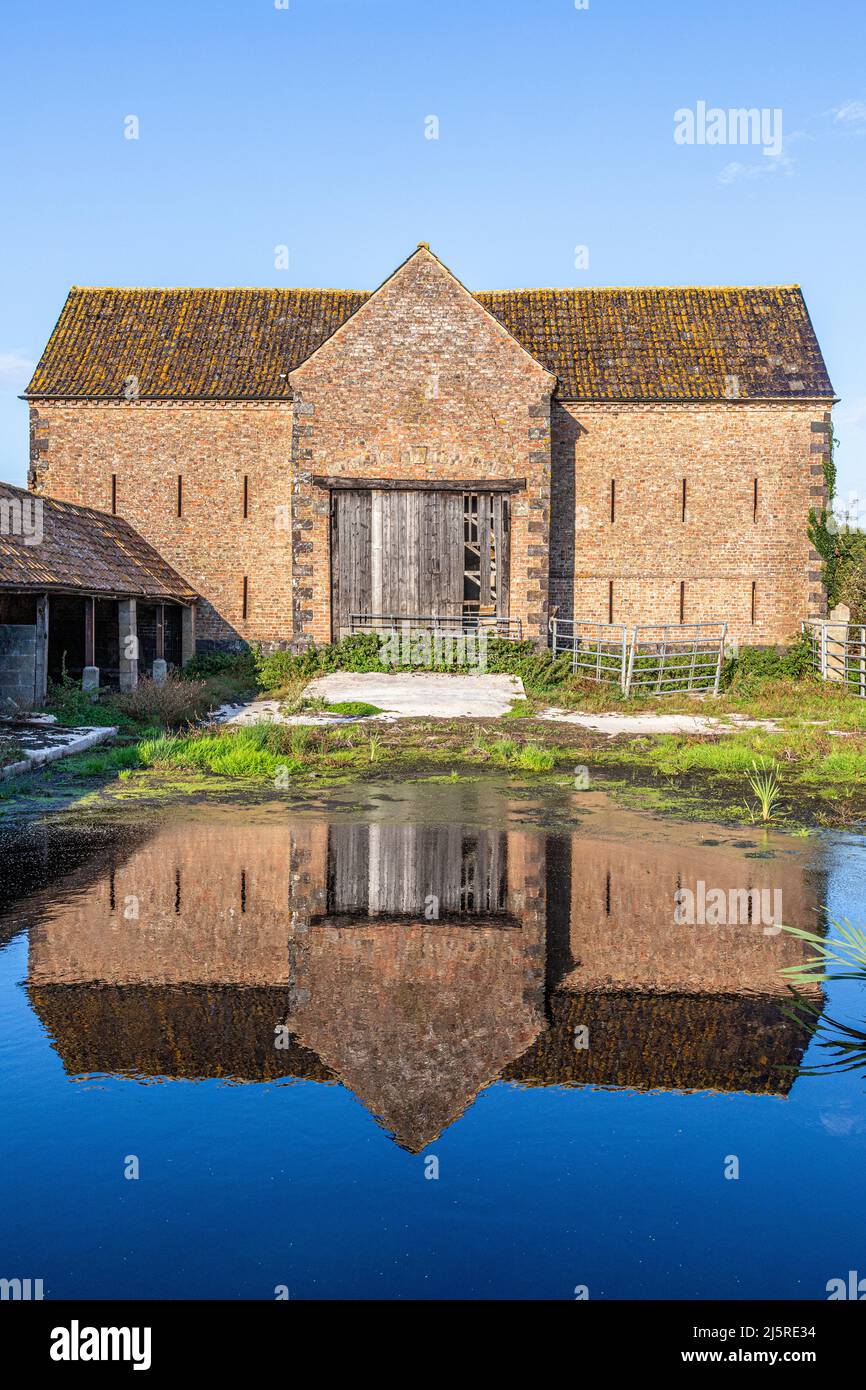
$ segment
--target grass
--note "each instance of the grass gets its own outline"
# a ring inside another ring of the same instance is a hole
[[[531,717],[534,712],[533,706],[533,702],[527,699],[516,699],[502,717],[507,718],[524,718]]]
[[[828,937],[797,928],[784,926],[785,932],[809,944],[815,953],[804,963],[784,968],[781,972],[791,986],[813,986],[817,983],[848,979],[863,980],[866,976],[866,931],[853,926],[847,919],[832,921],[831,927],[835,935]]]
[[[359,718],[364,718],[373,716],[386,712],[373,704],[358,700],[358,701],[323,702],[321,712]]]
[[[181,732],[163,732],[133,742],[67,758],[56,770],[62,780],[118,775],[137,770],[161,772],[178,771],[281,786],[323,777],[336,780],[381,773],[417,771],[419,766],[432,769],[448,764],[448,780],[463,780],[469,763],[531,776],[553,772],[561,758],[573,765],[574,755],[530,741],[477,738],[470,746],[457,750],[434,739],[422,746],[394,726],[379,726],[365,738],[352,728],[264,723],[228,729],[215,726]]]
[[[522,771],[533,773],[539,773],[552,771],[556,764],[556,756],[551,750],[543,748],[536,744],[529,744],[519,750],[514,759],[512,765],[517,767]]]
[[[747,653],[726,669],[726,687],[719,699],[645,695],[626,701],[617,688],[573,679],[567,658],[555,661],[528,643],[490,642],[489,669],[519,674],[527,697],[514,702],[504,721],[414,720],[363,728],[353,724],[320,727],[268,724],[229,729],[213,726],[173,729],[135,721],[106,693],[94,705],[69,683],[55,692],[55,711],[63,724],[116,723],[121,730],[118,745],[67,759],[44,777],[61,781],[133,774],[137,769],[283,785],[315,779],[335,782],[391,775],[454,780],[493,770],[529,780],[554,779],[582,764],[592,768],[592,782],[665,815],[734,821],[781,819],[787,828],[800,823],[849,824],[866,816],[866,703],[799,670],[799,654]],[[207,656],[194,663],[189,675],[205,682],[211,707],[266,688],[289,702],[282,707],[301,714],[332,713],[360,720],[383,712],[365,701],[326,702],[303,697],[312,676],[336,669],[379,670],[376,641],[367,637],[310,653],[278,652],[267,658]],[[539,708],[553,704],[590,711],[738,714],[777,720],[776,729],[747,728],[725,735],[671,735],[608,739],[533,718]],[[750,790],[759,806],[748,805]]]
[[[303,770],[303,741],[296,737],[293,743],[290,734],[298,734],[300,730],[284,730],[279,726],[257,725],[240,727],[236,732],[206,732],[187,735],[168,735],[142,742],[138,747],[140,766],[155,769],[179,769],[209,773],[218,776],[241,779],[275,779],[283,772],[293,773]]]
[[[0,767],[19,761],[23,756],[20,742],[15,735],[0,732]]]
[[[775,771],[753,763],[751,773],[747,779],[752,791],[758,799],[758,804],[751,815],[754,822],[759,819],[764,823],[769,823],[781,800],[781,791]]]
[[[841,761],[832,736],[747,731],[718,739],[672,736],[614,741],[564,725],[513,721],[505,738],[501,719],[481,721],[408,721],[394,724],[313,726],[269,723],[231,728],[213,725],[179,732],[157,731],[62,760],[25,787],[23,780],[1,784],[4,814],[14,813],[17,788],[21,813],[38,797],[72,800],[91,794],[96,784],[116,779],[120,799],[206,794],[210,782],[224,794],[234,782],[239,792],[271,787],[279,791],[391,778],[431,781],[471,781],[496,773],[529,786],[539,784],[566,790],[575,788],[575,768],[588,768],[589,789],[605,791],[627,806],[680,820],[704,820],[745,826],[752,821],[748,781],[755,763],[776,778],[783,800],[772,816],[786,831],[821,826],[850,826],[866,819],[866,741],[852,738]]]
[[[144,766],[141,755],[141,744],[130,745],[101,749],[97,752],[80,754],[74,761],[78,774],[85,777],[96,777]]]
[[[553,689],[527,690],[527,704],[533,713],[550,706],[570,710],[595,713],[623,712],[638,713],[736,715],[752,719],[773,719],[789,730],[821,725],[834,729],[866,733],[866,702],[832,683],[805,676],[801,679],[779,678],[745,686],[732,685],[717,696],[681,693],[662,695],[636,693],[627,699],[616,686],[569,678]]]
[[[531,742],[521,744],[511,738],[500,738],[489,741],[477,735],[469,749],[469,754],[481,758],[496,767],[513,769],[529,773],[551,772],[555,767],[558,759],[557,750]]]

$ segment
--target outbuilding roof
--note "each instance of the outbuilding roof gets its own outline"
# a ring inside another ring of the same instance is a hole
[[[0,483],[0,590],[58,591],[187,603],[197,598],[194,590],[127,521],[95,510],[48,497],[37,496],[5,483]]]

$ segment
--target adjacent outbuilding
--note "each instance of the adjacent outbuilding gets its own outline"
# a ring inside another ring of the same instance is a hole
[[[49,683],[69,676],[91,690],[102,684],[129,691],[137,685],[139,672],[162,679],[169,666],[183,666],[195,653],[196,592],[127,521],[89,508],[36,495],[0,482],[0,702],[36,708],[45,700]]]

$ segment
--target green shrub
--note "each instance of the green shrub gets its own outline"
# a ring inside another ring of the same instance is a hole
[[[866,537],[859,534],[860,538],[856,547],[852,545],[851,552],[842,574],[840,584],[840,600],[850,608],[852,622],[859,624],[866,624]]]
[[[255,673],[258,686],[265,691],[275,691],[285,687],[300,679],[311,679],[321,672],[318,650],[313,646],[306,651],[296,654],[286,650],[278,650],[266,655],[258,651],[255,656]]]
[[[363,635],[356,638],[349,638],[339,643],[318,647],[313,645],[299,652],[279,650],[266,654],[259,650],[255,656],[256,675],[260,688],[266,691],[275,691],[302,680],[307,681],[327,672],[339,670],[362,671],[380,671],[384,669],[378,655],[379,645],[375,635]]]
[[[50,685],[46,702],[46,709],[55,715],[59,724],[69,727],[84,726],[103,726],[119,724],[118,711],[114,703],[113,694],[110,690],[100,690],[95,701],[90,693],[84,692],[79,681],[75,680],[66,673],[61,681]]]
[[[149,677],[141,678],[135,690],[118,696],[116,701],[118,708],[132,719],[142,723],[154,723],[166,728],[178,728],[199,718],[206,713],[210,703],[210,696],[205,682],[182,678],[171,670],[161,685]]]
[[[382,708],[366,702],[358,700],[354,701],[343,701],[332,703],[324,703],[322,712],[357,718],[367,718],[383,713]]]
[[[223,675],[249,679],[252,684],[255,680],[256,668],[256,654],[248,648],[238,652],[208,651],[196,655],[181,671],[181,677],[186,680],[195,681]]]
[[[765,683],[783,680],[802,680],[813,674],[809,643],[805,635],[801,635],[787,648],[775,648],[742,647],[736,656],[728,659],[723,669],[722,685],[743,694],[757,693]]]
[[[513,641],[495,638],[489,641],[487,649],[487,670],[493,673],[512,674],[520,678],[527,693],[543,694],[561,685],[572,677],[572,659],[570,654],[564,653],[555,658],[549,649],[538,649],[531,640]]]
[[[318,647],[312,646],[302,652],[276,651],[269,654],[258,653],[255,658],[258,683],[264,691],[276,691],[300,680],[311,680],[319,675],[337,671],[382,673],[403,669],[445,671],[475,671],[477,666],[430,662],[422,667],[415,662],[404,668],[382,660],[379,634],[363,633],[347,637],[336,643]],[[511,641],[492,637],[487,644],[487,670],[492,673],[514,674],[522,680],[527,691],[543,693],[561,684],[571,676],[571,658],[566,654],[554,659],[548,650],[539,650],[532,641]]]

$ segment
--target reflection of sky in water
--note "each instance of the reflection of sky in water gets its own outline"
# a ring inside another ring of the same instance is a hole
[[[570,1296],[575,1283],[589,1283],[591,1296],[822,1297],[826,1282],[861,1261],[866,1226],[858,1191],[866,1144],[866,1077],[856,1072],[797,1077],[807,1039],[774,1002],[776,972],[801,947],[748,926],[674,928],[671,897],[679,884],[783,885],[786,920],[812,928],[819,906],[862,923],[863,844],[848,837],[803,841],[771,836],[769,860],[761,833],[668,825],[601,807],[568,834],[560,818],[545,835],[527,806],[467,788],[444,792],[435,826],[420,824],[418,795],[370,803],[373,831],[356,817],[223,819],[170,822],[115,845],[108,830],[94,846],[33,841],[6,865],[7,930],[23,926],[0,957],[4,1174],[14,1201],[1,1261],[63,1295],[268,1297],[279,1282],[295,1296]],[[853,1023],[866,1021],[863,987],[845,983],[831,987],[828,1011]],[[127,1153],[140,1155],[142,1180],[122,1180]],[[424,1154],[440,1159],[439,1181],[424,1180]],[[729,1154],[740,1157],[739,1182],[721,1176]],[[139,919],[123,921],[123,903],[138,896]],[[278,1021],[290,1040],[282,1054],[272,1044]],[[578,1028],[589,1027],[589,1049],[574,1047]],[[423,915],[437,898],[439,919]]]

